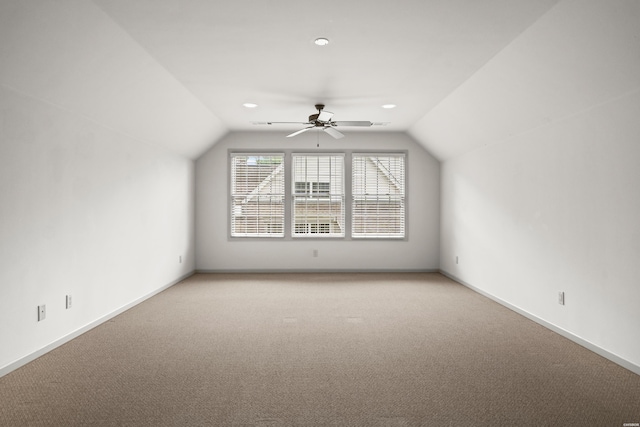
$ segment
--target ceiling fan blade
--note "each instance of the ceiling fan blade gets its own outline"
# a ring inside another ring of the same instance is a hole
[[[331,122],[337,126],[372,126],[373,123],[369,121],[335,121],[337,122]]]
[[[255,121],[251,123],[254,125],[263,125],[282,124],[295,124],[299,125],[301,124],[306,125],[313,124],[309,122],[255,122]]]
[[[304,128],[295,132],[291,134],[287,135],[287,137],[292,137],[307,131],[312,129],[316,126],[309,126],[311,127]]]
[[[330,121],[330,120],[334,114],[334,113],[327,111],[322,110],[319,113],[317,120],[321,122],[326,122]]]
[[[331,127],[324,127],[323,130],[325,132],[332,136],[333,138],[338,139],[345,137],[343,136],[345,135]]]

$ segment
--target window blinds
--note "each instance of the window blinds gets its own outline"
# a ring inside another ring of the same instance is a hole
[[[285,195],[284,172],[284,154],[275,154],[261,155],[231,154],[231,236],[238,237],[284,237],[284,199]]]
[[[352,158],[352,238],[403,238],[405,234],[405,158],[404,154],[380,155],[354,154]]]
[[[313,155],[309,154],[292,154],[292,236],[297,237],[303,236],[324,237],[345,237],[344,221],[345,217],[344,198],[344,155],[338,154]]]

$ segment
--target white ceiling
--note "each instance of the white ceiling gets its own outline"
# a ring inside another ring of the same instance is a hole
[[[202,0],[95,0],[100,7],[231,129],[251,129],[251,121],[305,121],[314,111],[313,105],[322,101],[338,120],[390,121],[389,130],[406,130],[543,14],[556,1],[506,0],[452,0],[349,1],[327,0],[322,2],[303,0],[258,1],[251,0],[218,1]],[[246,111],[241,104],[248,101],[260,104],[256,111]],[[319,47],[312,42],[319,37],[330,39],[329,46]],[[386,103],[398,104],[397,110],[388,113],[379,107]]]
[[[207,0],[0,0],[0,83],[16,91],[72,111],[133,138],[155,144],[195,159],[230,130],[265,130],[251,121],[305,121],[316,103],[324,103],[336,120],[366,120],[391,123],[374,131],[406,131],[442,161],[598,103],[638,86],[637,62],[639,2],[631,0],[505,0],[416,0],[379,1],[237,0],[227,2]],[[327,37],[331,44],[321,48],[312,43],[316,37]],[[242,107],[244,101],[260,105],[252,110]],[[386,102],[399,105],[394,110],[381,109]],[[602,54],[611,66],[598,64]],[[283,136],[292,129],[284,125]],[[584,91],[595,85],[602,89]]]

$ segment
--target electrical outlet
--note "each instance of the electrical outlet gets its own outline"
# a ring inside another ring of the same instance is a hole
[[[565,305],[565,296],[563,291],[559,291],[561,292],[558,292],[558,303],[561,305]]]
[[[38,308],[38,321],[41,321],[45,319],[46,317],[46,305],[39,305]]]
[[[458,256],[457,255],[455,260],[456,262],[457,265],[459,262]]]
[[[182,257],[180,254],[179,259],[179,263],[182,263]]]
[[[318,257],[318,249],[314,249],[313,252],[313,257]]]
[[[66,295],[66,309],[70,309],[72,306],[72,296],[70,295]]]

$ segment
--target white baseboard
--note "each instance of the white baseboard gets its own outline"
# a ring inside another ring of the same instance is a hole
[[[296,273],[440,273],[440,269],[198,269],[195,273],[210,274],[234,274],[238,273],[255,274],[263,274]]]
[[[104,316],[62,337],[40,349],[21,358],[5,366],[0,368],[0,377],[1,377],[21,367],[43,355],[56,348],[68,342],[86,332],[122,313],[131,308],[163,291],[178,283],[194,274],[194,270],[152,292],[135,300]]]
[[[480,289],[470,284],[443,270],[439,270],[441,274],[486,297],[525,317],[570,340],[607,359],[636,374],[640,375],[640,366],[633,363],[592,343],[566,330],[544,320],[487,292]]]
[[[335,273],[378,273],[431,273],[438,272],[472,290],[487,297],[500,304],[557,333],[636,374],[640,375],[640,366],[635,364],[588,341],[570,332],[548,322],[524,310],[467,283],[444,270],[317,270],[313,271],[307,270],[195,270],[152,292],[70,333],[48,345],[5,366],[0,369],[0,377],[13,371],[103,323],[144,301],[165,290],[196,273]]]

